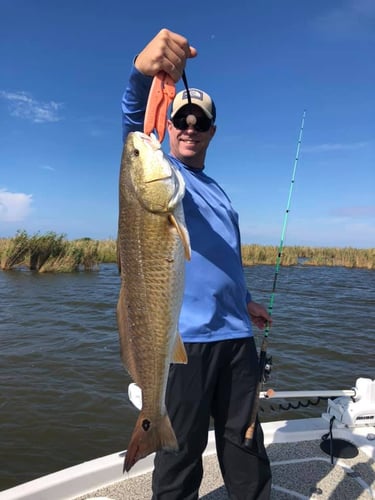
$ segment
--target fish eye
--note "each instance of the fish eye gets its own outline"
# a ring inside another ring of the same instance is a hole
[[[139,149],[134,149],[134,156],[136,156],[136,157],[140,155],[140,153]]]

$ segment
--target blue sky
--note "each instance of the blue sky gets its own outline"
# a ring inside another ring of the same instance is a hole
[[[375,247],[375,64],[375,2],[371,0],[262,0],[221,2],[133,2],[122,0],[0,0],[0,236],[12,237],[19,228],[31,233],[53,231],[66,234],[69,239],[84,237],[103,239],[117,237],[118,175],[122,147],[120,102],[134,55],[163,27],[183,34],[198,51],[198,57],[189,61],[186,70],[190,86],[203,88],[213,96],[218,109],[217,132],[207,156],[206,172],[221,183],[239,213],[243,243],[279,245],[303,111],[307,109],[305,125],[284,245]]]

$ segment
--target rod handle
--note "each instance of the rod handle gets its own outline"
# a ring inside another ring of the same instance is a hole
[[[252,446],[253,438],[256,424],[256,420],[258,412],[259,406],[259,399],[261,386],[261,382],[259,382],[257,386],[256,394],[255,395],[252,410],[250,419],[249,426],[246,431],[244,439],[244,446],[251,448]]]

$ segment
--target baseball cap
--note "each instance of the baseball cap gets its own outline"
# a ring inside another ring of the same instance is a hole
[[[205,92],[201,90],[194,88],[189,88],[190,99],[192,104],[196,105],[202,109],[206,116],[214,122],[216,118],[216,108],[214,103],[211,97]],[[172,103],[170,115],[172,119],[181,108],[189,103],[188,97],[187,90],[181,90],[175,97]]]

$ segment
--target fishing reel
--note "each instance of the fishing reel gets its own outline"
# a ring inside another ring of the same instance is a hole
[[[272,360],[272,356],[266,356],[265,363],[263,371],[262,378],[263,383],[265,383],[270,379],[272,368],[272,364],[273,364]]]

